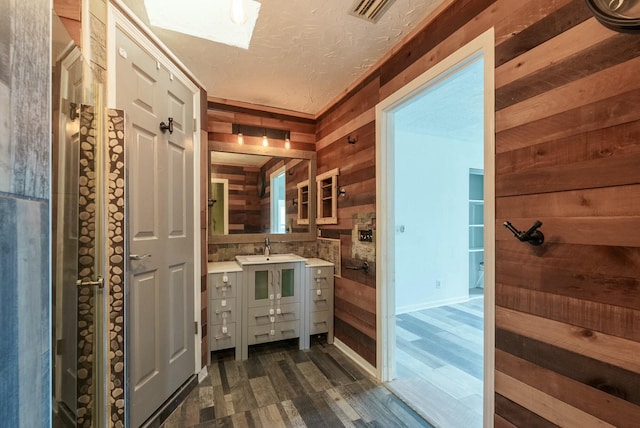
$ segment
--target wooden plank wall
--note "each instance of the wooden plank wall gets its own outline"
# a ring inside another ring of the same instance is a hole
[[[207,114],[208,124],[208,138],[210,142],[214,141],[228,144],[234,148],[237,143],[237,136],[232,133],[232,124],[263,127],[271,129],[290,130],[291,149],[300,150],[315,151],[315,120],[309,115],[287,112],[273,108],[256,106],[219,99],[209,98]],[[233,229],[237,230],[246,224],[243,215],[250,215],[256,218],[252,224],[261,224],[262,206],[266,204],[270,190],[267,182],[264,202],[259,199],[257,192],[257,180],[259,169],[253,169],[247,174],[237,171],[228,171],[231,184],[239,184],[238,180],[245,176],[250,176],[254,178],[251,184],[246,189],[247,194],[255,195],[255,200],[250,207],[236,205],[236,214],[229,215],[230,223],[234,224]],[[297,215],[297,209],[293,205],[293,198],[297,196],[296,184],[304,179],[304,171],[296,165],[292,164],[286,166],[291,174],[287,178],[287,219],[294,219]],[[262,138],[244,135],[244,145],[257,146],[262,146]],[[233,198],[233,192],[240,192],[239,187],[229,188],[230,198]],[[273,145],[282,148],[284,141],[274,140]],[[294,232],[301,232],[294,220],[292,224]],[[215,252],[215,245],[209,244],[209,252]],[[265,177],[269,178],[269,172],[265,170]],[[229,232],[233,233],[231,224]]]
[[[237,137],[232,132],[232,125],[237,124],[283,130],[290,130],[291,149],[315,151],[315,120],[307,115],[279,111],[265,107],[233,104],[224,100],[210,98],[208,105],[208,140],[232,144],[237,144]],[[244,144],[259,146],[263,140],[259,137],[244,136]],[[284,141],[274,141],[279,147],[283,147]]]
[[[227,179],[229,184],[229,199],[228,203],[229,211],[229,233],[259,233],[263,232],[261,228],[261,213],[260,209],[261,201],[257,190],[258,177],[260,173],[260,168],[251,166],[225,165],[213,165],[211,177],[214,178]]]
[[[297,205],[294,205],[293,200],[298,198],[298,194],[297,183],[308,180],[309,172],[309,165],[308,161],[299,159],[290,159],[285,161],[281,158],[274,158],[261,168],[261,174],[264,174],[266,181],[264,197],[260,200],[261,218],[262,225],[266,225],[264,232],[268,232],[271,221],[271,184],[270,177],[273,172],[284,166],[286,171],[285,184],[285,207],[286,213],[285,222],[287,230],[294,233],[303,233],[308,232],[308,225],[297,226]]]
[[[343,266],[350,265],[352,213],[375,210],[374,108],[377,103],[492,26],[496,34],[496,269],[496,426],[635,426],[640,418],[640,178],[640,36],[615,33],[597,23],[582,0],[461,0],[453,2],[425,26],[416,36],[317,119],[318,173],[340,167],[339,186],[347,188],[347,196],[339,202],[339,225],[322,227],[323,235],[342,239]],[[336,282],[336,337],[375,365],[375,283],[360,272],[343,270]],[[547,242],[538,248],[517,242],[501,225],[507,219],[522,229],[541,219]],[[347,135],[358,139],[355,145],[346,144]]]
[[[54,12],[59,18],[71,38],[77,46],[82,46],[81,41],[81,0],[53,0],[53,8]]]

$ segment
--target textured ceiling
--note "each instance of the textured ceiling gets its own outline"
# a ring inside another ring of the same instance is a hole
[[[348,14],[354,2],[346,0],[262,0],[260,12],[249,49],[245,50],[150,26],[151,30],[157,35],[206,87],[209,96],[273,107],[311,114],[318,113],[376,63],[432,12],[444,0],[396,0],[376,25]],[[142,0],[122,0],[144,23],[150,25]]]

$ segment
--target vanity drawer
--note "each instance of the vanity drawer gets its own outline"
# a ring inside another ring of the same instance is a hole
[[[328,289],[313,289],[308,291],[309,312],[322,311],[329,310],[330,306],[330,301],[329,301],[332,297]]]
[[[274,322],[279,322],[294,321],[300,319],[299,308],[299,303],[293,304],[284,304],[280,306],[281,310],[281,314],[276,314],[276,308],[273,308],[273,315],[270,314],[270,307],[264,307],[248,308],[247,325],[251,326],[254,325],[271,325],[271,317],[274,317]]]
[[[211,351],[233,348],[236,346],[236,323],[231,323],[226,325],[227,331],[225,334],[223,331],[223,326],[221,325],[209,326],[209,347]]]
[[[326,333],[329,329],[329,321],[330,314],[328,310],[324,311],[313,312],[310,316],[310,324],[309,326],[310,334]]]
[[[210,324],[221,324],[226,317],[226,323],[231,323],[236,322],[237,314],[236,298],[225,298],[219,299],[211,300],[209,309],[210,317]]]
[[[240,277],[235,271],[231,273],[221,273],[209,274],[209,298],[212,299],[236,297],[237,295],[238,282]],[[225,283],[224,279],[228,279]]]
[[[323,267],[315,267],[307,269],[309,289],[328,288],[333,283],[334,267],[332,266],[327,266]]]
[[[289,339],[299,337],[299,321],[291,321],[287,322],[276,323],[272,328],[272,324],[251,326],[248,329],[248,338],[247,336],[248,345],[263,343],[274,341]]]

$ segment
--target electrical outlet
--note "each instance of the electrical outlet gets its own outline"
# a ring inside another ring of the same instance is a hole
[[[436,289],[440,289],[441,287],[441,282],[440,280],[436,280]]]
[[[367,229],[369,230],[359,230],[359,241],[364,242],[373,242],[373,233],[372,229]]]

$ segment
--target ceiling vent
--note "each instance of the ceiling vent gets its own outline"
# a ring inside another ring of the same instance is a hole
[[[394,2],[396,0],[356,0],[353,5],[350,12],[351,15],[364,19],[370,22],[376,23],[384,14]]]

